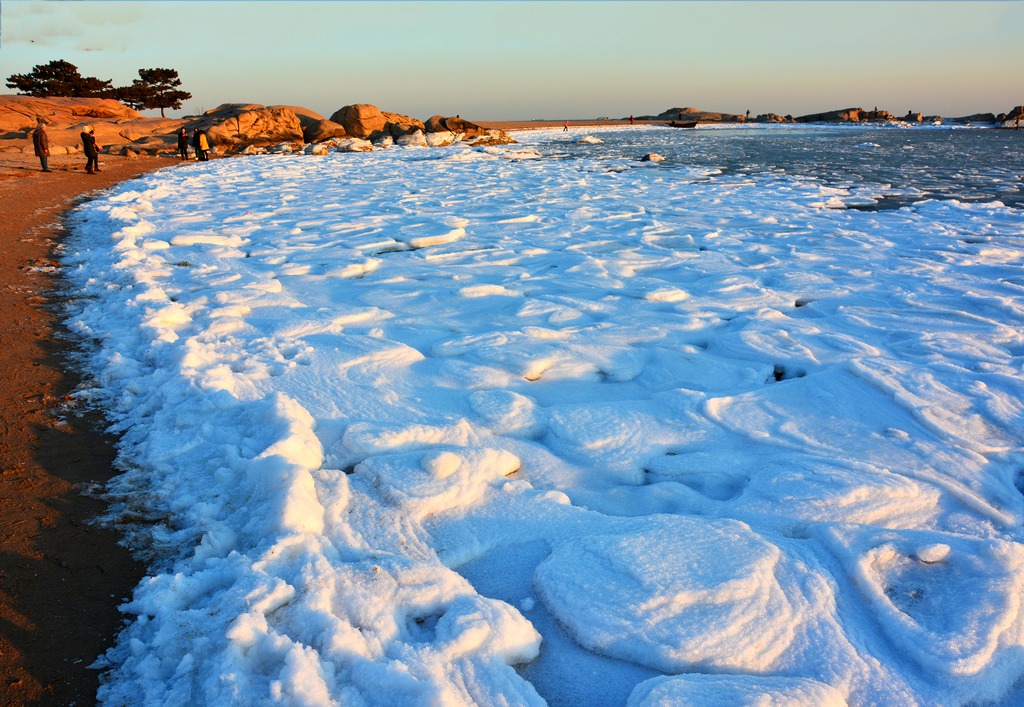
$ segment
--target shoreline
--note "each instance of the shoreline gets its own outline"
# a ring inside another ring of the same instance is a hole
[[[0,155],[0,196],[4,205],[0,244],[0,303],[6,314],[0,329],[0,456],[0,627],[0,692],[2,704],[95,705],[100,671],[90,667],[113,643],[124,622],[118,608],[144,575],[144,566],[132,558],[115,530],[91,524],[105,509],[105,503],[83,493],[113,476],[114,440],[104,432],[105,423],[99,413],[75,410],[71,394],[81,381],[68,363],[75,346],[61,323],[61,286],[56,251],[66,235],[64,215],[78,203],[123,181],[175,163],[171,159],[101,156],[101,173],[88,176],[82,156],[51,156],[51,174],[41,173],[38,160],[30,155]]]

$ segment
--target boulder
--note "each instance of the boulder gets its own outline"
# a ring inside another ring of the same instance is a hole
[[[290,106],[275,106],[292,110],[298,118],[302,127],[303,139],[307,144],[323,142],[334,138],[347,137],[344,128],[339,124],[325,118],[320,114],[310,109],[300,106]]]
[[[415,130],[398,137],[395,141],[397,145],[407,147],[427,147],[428,145],[424,132],[420,130]]]
[[[383,131],[386,121],[382,112],[375,106],[368,104],[356,104],[342,107],[331,116],[330,120],[343,126],[348,135],[357,138],[365,139]]]
[[[204,114],[200,119],[192,121],[187,125],[190,135],[193,129],[204,128],[212,144],[217,145],[229,152],[236,152],[250,145],[264,146],[275,145],[285,142],[303,142],[303,131],[298,117],[290,108],[283,106],[264,106],[257,104],[224,104]]]
[[[373,145],[370,141],[358,138],[348,138],[337,141],[336,150],[339,152],[369,152],[374,149]]]
[[[313,144],[307,144],[303,151],[304,154],[318,156],[325,156],[329,154],[331,147],[330,143],[324,142]]]
[[[463,136],[454,132],[431,132],[425,133],[425,138],[426,142],[429,147],[444,147],[453,144],[462,140]]]
[[[335,138],[343,138],[348,136],[344,126],[327,119],[311,122],[303,121],[300,115],[300,121],[302,122],[303,138],[306,143],[320,143]]]
[[[464,140],[471,146],[486,146],[510,144],[516,144],[514,140],[501,130],[485,128],[479,125],[462,119],[458,116],[452,117],[445,117],[437,115],[430,117],[423,125],[427,136],[427,141],[430,146],[444,146]]]
[[[437,133],[450,132],[456,134],[461,134],[465,138],[471,138],[480,137],[488,134],[488,129],[478,125],[462,119],[458,116],[452,117],[444,117],[435,115],[422,124],[426,133]]]
[[[640,158],[640,161],[647,162],[661,162],[665,161],[665,157],[657,153],[649,153]]]
[[[424,122],[406,115],[388,112],[384,111],[383,115],[386,121],[385,132],[396,138],[408,133],[418,131],[424,131]]]
[[[396,138],[417,130],[423,131],[423,123],[417,119],[401,114],[380,111],[377,107],[369,104],[356,104],[342,107],[331,116],[331,121],[342,125],[347,134],[353,137],[372,140],[384,136],[390,136]]]

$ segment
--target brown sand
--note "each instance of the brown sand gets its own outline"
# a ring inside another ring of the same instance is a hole
[[[63,237],[62,214],[82,197],[138,175],[176,162],[166,158],[125,158],[100,156],[100,174],[86,175],[83,156],[55,156],[50,159],[51,174],[43,174],[35,157],[0,153],[0,422],[0,705],[94,705],[100,672],[88,667],[110,646],[123,621],[117,608],[143,576],[143,570],[118,543],[117,533],[89,524],[104,508],[101,502],[81,494],[92,484],[103,484],[112,474],[113,447],[97,415],[77,412],[69,395],[78,382],[65,363],[70,344],[59,323],[57,269],[53,250]]]

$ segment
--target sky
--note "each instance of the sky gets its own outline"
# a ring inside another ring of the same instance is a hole
[[[440,2],[256,1],[0,0],[0,74],[4,78],[59,58],[78,66],[80,73],[128,86],[141,68],[175,68],[191,98],[169,116],[196,114],[228,102],[299,105],[329,116],[343,106],[363,102],[423,119],[439,113],[479,120],[513,120],[611,117],[656,114],[677,106],[736,113],[800,115],[854,106],[955,117],[980,112],[1005,112],[1024,102],[1024,65],[1017,48],[1024,37],[1024,1],[987,2],[776,1],[644,1],[506,2],[483,0]]]

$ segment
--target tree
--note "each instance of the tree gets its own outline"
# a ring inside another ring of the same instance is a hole
[[[110,97],[113,93],[110,80],[104,81],[94,77],[84,77],[80,75],[77,67],[67,61],[55,60],[43,65],[37,65],[27,74],[14,74],[7,78],[6,86],[17,90],[20,94],[41,97],[59,96],[68,97]]]
[[[116,89],[114,93],[116,97],[130,107],[139,110],[159,108],[163,118],[165,108],[180,109],[182,102],[192,97],[190,93],[178,89],[181,83],[176,70],[160,68],[152,69],[139,69],[139,79],[135,79],[131,86]]]

